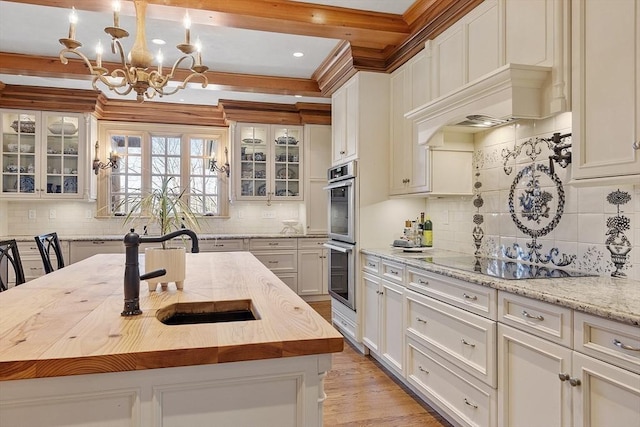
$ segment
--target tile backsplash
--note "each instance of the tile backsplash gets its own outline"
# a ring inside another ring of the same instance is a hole
[[[19,236],[28,236],[55,231],[61,236],[124,235],[130,227],[123,225],[122,218],[106,219],[95,218],[96,202],[68,201],[47,202],[43,201],[21,202],[4,202],[5,208],[0,203],[0,221],[8,223],[6,230],[2,235]],[[305,214],[303,203],[293,202],[272,203],[270,207],[263,202],[237,202],[230,205],[230,218],[206,218],[200,221],[201,232],[207,234],[245,234],[280,233],[284,227],[282,220],[295,219],[301,223],[296,227],[303,231]],[[139,231],[143,228],[144,222],[131,224]],[[30,211],[36,216],[33,220],[29,218]]]
[[[522,259],[541,265],[571,269],[601,275],[611,275],[640,280],[640,185],[577,187],[569,185],[571,165],[564,169],[556,163],[552,172],[549,167],[549,155],[553,154],[548,141],[556,131],[562,135],[571,134],[571,114],[565,113],[545,120],[535,121],[522,120],[510,125],[475,134],[474,169],[474,195],[470,197],[429,199],[426,206],[434,225],[434,246],[474,254]]]

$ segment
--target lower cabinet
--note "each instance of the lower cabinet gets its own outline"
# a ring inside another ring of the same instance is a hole
[[[251,239],[249,242],[249,249],[254,256],[273,272],[291,288],[294,292],[298,293],[298,275],[297,240],[292,238],[270,238],[266,239]]]
[[[43,261],[36,243],[34,239],[30,241],[18,241],[18,247],[26,281],[29,281],[44,275],[45,274]],[[70,263],[69,258],[69,241],[61,241],[62,254],[65,265]],[[52,262],[54,266],[57,265],[57,260],[54,251],[51,251]],[[15,278],[9,276],[9,284],[15,283]],[[13,274],[12,269],[9,269],[9,271]]]
[[[362,344],[396,376],[453,423],[460,426],[513,427],[615,427],[640,426],[640,328],[580,312],[568,308],[444,276],[364,253],[362,267]],[[349,319],[334,311],[334,322],[344,332],[349,330]]]
[[[403,329],[403,300],[404,288],[398,285],[370,274],[363,274],[364,300],[363,342],[369,350],[379,355],[388,365],[399,373],[403,373],[404,345],[403,334],[397,333]]]
[[[328,295],[328,280],[327,249],[323,246],[327,239],[299,239],[298,246],[298,294],[302,296],[324,295]]]
[[[498,389],[499,426],[510,427],[530,427],[534,421],[537,425],[553,426],[587,426],[591,427],[606,426],[631,426],[640,424],[640,375],[612,365],[508,326],[500,324],[499,329],[499,373],[500,381]]]

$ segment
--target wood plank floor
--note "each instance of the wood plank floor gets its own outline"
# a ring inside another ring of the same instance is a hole
[[[363,427],[367,426],[376,427],[452,427],[449,423],[418,398],[407,388],[396,380],[372,357],[362,355],[345,340],[344,352],[333,354],[333,366],[325,381],[325,391],[327,395],[324,405],[324,427],[340,426]],[[330,302],[309,304],[330,322]]]

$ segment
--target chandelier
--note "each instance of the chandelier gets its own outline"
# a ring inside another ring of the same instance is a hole
[[[176,46],[183,54],[173,65],[169,73],[164,75],[162,64],[163,58],[160,50],[157,54],[157,68],[153,66],[153,54],[147,49],[145,30],[145,16],[147,4],[147,0],[134,0],[136,16],[136,34],[133,46],[127,57],[120,40],[129,36],[128,32],[119,26],[120,1],[113,1],[113,27],[105,27],[104,31],[111,36],[111,51],[119,56],[120,61],[119,67],[111,71],[103,67],[102,60],[103,49],[100,42],[96,49],[96,60],[94,66],[85,54],[77,50],[83,45],[75,39],[77,16],[74,7],[69,17],[69,37],[58,40],[65,48],[60,51],[60,59],[63,64],[68,64],[68,57],[74,55],[83,60],[93,78],[92,85],[95,90],[100,90],[97,86],[98,82],[120,95],[127,95],[133,90],[137,95],[137,102],[143,102],[145,98],[150,99],[157,95],[161,96],[174,94],[179,90],[185,88],[188,82],[195,78],[201,78],[203,88],[207,87],[208,81],[204,73],[208,70],[207,66],[202,65],[201,47],[198,39],[195,45],[190,42],[190,18],[185,14],[184,24],[186,31],[185,42]],[[168,82],[173,79],[179,65],[184,61],[190,60],[192,64],[189,68],[192,73],[187,76],[181,84],[171,88],[167,87]]]

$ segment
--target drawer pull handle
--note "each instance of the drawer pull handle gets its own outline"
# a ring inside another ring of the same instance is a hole
[[[399,273],[399,272],[391,269],[389,270],[391,274],[396,275],[400,274]]]
[[[416,317],[416,319],[417,321],[422,323],[427,324],[427,321],[419,317]]]
[[[476,345],[474,344],[472,344],[468,342],[463,338],[461,340],[462,344],[469,346],[473,348],[475,348]]]
[[[464,398],[464,403],[469,406],[474,407],[472,408],[477,409],[479,405],[471,403],[467,398]]]
[[[101,245],[105,243],[105,241],[92,241],[92,244],[97,245]]]
[[[475,301],[478,299],[477,296],[471,296],[465,293],[463,293],[463,297],[466,299],[470,300]]]
[[[418,366],[418,369],[422,372],[428,374],[429,374],[429,371],[424,369],[422,366]]]
[[[622,349],[632,351],[640,351],[640,348],[633,347],[625,344],[618,340],[619,339],[614,339],[613,342],[614,345]]]
[[[268,245],[271,246],[277,246],[280,244],[277,242],[269,242]]]
[[[544,320],[544,317],[542,315],[534,316],[530,314],[525,310],[523,310],[522,314],[525,318],[542,321]]]
[[[565,373],[559,373],[558,375],[560,380],[564,382],[565,381],[570,380],[570,375]]]
[[[269,264],[278,264],[279,261],[268,261]]]
[[[377,266],[373,263],[368,263],[368,266],[374,268]]]
[[[429,281],[421,279],[418,279],[418,283],[424,285],[429,285]]]

